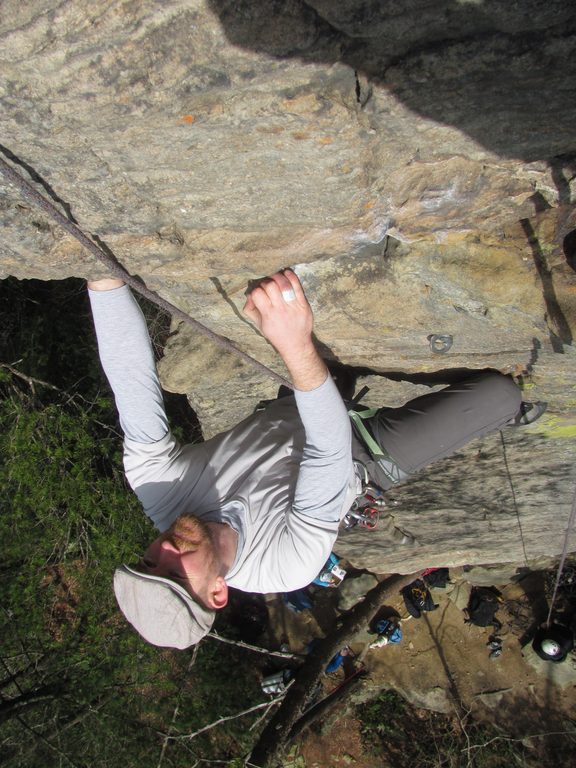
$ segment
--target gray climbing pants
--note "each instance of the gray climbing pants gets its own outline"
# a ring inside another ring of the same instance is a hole
[[[465,445],[473,439],[500,428],[516,416],[520,409],[521,397],[520,391],[511,377],[490,371],[482,373],[433,393],[421,396],[397,408],[382,408],[365,423],[375,440],[384,450],[392,461],[392,472],[383,473],[374,462],[365,462],[372,480],[385,489],[413,474],[432,462],[447,456]]]

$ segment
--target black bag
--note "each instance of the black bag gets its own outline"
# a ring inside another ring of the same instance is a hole
[[[449,568],[431,568],[423,573],[423,578],[427,585],[432,588],[445,588],[449,582]]]
[[[473,587],[471,593],[468,606],[465,610],[468,616],[465,622],[482,627],[492,626],[497,630],[501,628],[501,622],[496,619],[495,616],[503,601],[501,594],[495,587]]]
[[[424,581],[418,579],[413,582],[401,590],[404,600],[405,605],[409,613],[415,618],[420,618],[422,612],[432,611],[439,607],[434,602],[428,589]]]

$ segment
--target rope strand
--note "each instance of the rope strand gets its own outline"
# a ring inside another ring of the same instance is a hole
[[[573,497],[571,513],[564,538],[564,544],[562,553],[558,568],[553,594],[550,602],[550,606],[546,622],[546,626],[549,627],[558,589],[563,571],[568,551],[569,541],[569,536],[576,520],[576,487],[575,489]]]
[[[519,506],[517,500],[512,476],[509,465],[507,453],[507,448],[503,432],[500,429],[500,436],[502,448],[502,453],[504,465],[506,472],[511,492],[513,504],[516,516],[523,552],[525,565],[528,567],[528,558],[523,530],[520,515]]]
[[[121,279],[137,292],[175,318],[190,325],[197,331],[212,341],[272,378],[279,384],[293,389],[291,382],[240,349],[228,339],[216,333],[148,288],[142,281],[132,276],[114,258],[99,247],[73,222],[65,216],[0,156],[0,170],[7,179],[22,192],[24,196],[42,210],[85,247],[93,255],[106,266],[111,275]]]

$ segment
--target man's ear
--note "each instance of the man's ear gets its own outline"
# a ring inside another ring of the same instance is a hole
[[[209,607],[215,610],[223,609],[227,605],[228,599],[228,586],[223,577],[217,576],[213,584],[209,593],[207,602]]]

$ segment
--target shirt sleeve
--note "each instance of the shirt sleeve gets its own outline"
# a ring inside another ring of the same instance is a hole
[[[145,319],[129,287],[124,286],[110,291],[89,291],[101,362],[113,392],[124,436],[124,466],[128,482],[142,503],[144,510],[159,530],[166,530],[186,504],[206,464],[203,445],[181,447],[170,431],[150,340]]]
[[[338,522],[346,510],[344,506],[354,475],[351,447],[352,436],[350,420],[341,397],[332,378],[328,376],[322,385],[311,391],[295,391],[296,402],[305,431],[306,438],[294,497],[293,514],[297,517],[312,518],[328,522]]]
[[[139,443],[156,443],[168,434],[168,424],[148,331],[144,317],[129,287],[125,285],[119,288],[107,291],[88,291],[89,295],[98,343],[100,359],[108,380],[113,391],[122,429],[126,438]]]

